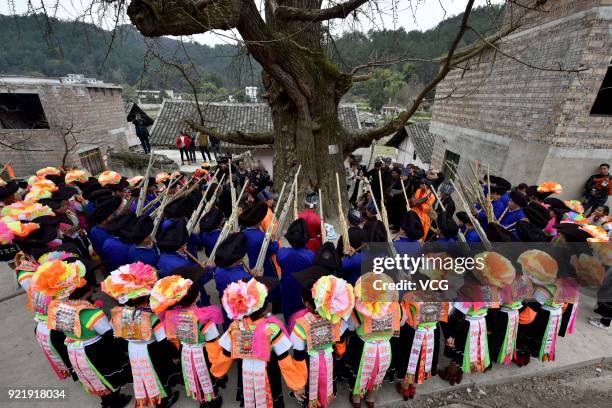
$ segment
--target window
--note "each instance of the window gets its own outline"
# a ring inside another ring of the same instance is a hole
[[[460,159],[460,155],[451,151],[446,150],[444,156],[444,162],[442,171],[444,175],[446,180],[450,180],[454,179],[454,172],[457,172],[457,167],[458,169]]]
[[[612,61],[609,66],[606,74],[593,106],[591,110],[591,115],[603,115],[612,116]]]
[[[50,129],[38,94],[0,93],[0,129]]]
[[[94,148],[89,150],[85,151],[79,153],[79,157],[83,166],[93,175],[96,175],[105,170],[101,152],[99,148]]]

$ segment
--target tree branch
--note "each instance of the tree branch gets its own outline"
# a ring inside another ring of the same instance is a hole
[[[344,152],[350,152],[360,147],[365,147],[371,144],[371,142],[382,138],[395,132],[405,125],[420,105],[428,93],[436,87],[438,83],[442,81],[453,67],[453,56],[460,42],[468,28],[468,22],[475,0],[469,0],[465,10],[463,16],[459,29],[449,49],[444,63],[437,76],[428,83],[420,92],[411,106],[405,111],[401,113],[395,118],[386,123],[381,127],[368,131],[355,134],[345,145]]]
[[[349,0],[345,2],[325,9],[310,9],[286,6],[276,6],[276,15],[282,19],[291,20],[295,20],[310,21],[314,22],[335,19],[344,18],[370,0]]]
[[[272,132],[260,133],[253,133],[238,131],[238,130],[227,133],[222,133],[210,128],[208,128],[199,123],[197,123],[192,120],[187,119],[185,122],[192,128],[205,134],[226,142],[249,146],[265,145],[274,143],[274,136]]]

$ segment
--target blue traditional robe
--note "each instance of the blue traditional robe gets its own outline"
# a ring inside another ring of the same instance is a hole
[[[160,279],[164,277],[172,275],[172,271],[180,267],[197,265],[185,255],[174,252],[170,253],[162,252],[157,263],[158,275]],[[205,290],[204,285],[212,279],[210,271],[206,271],[206,273],[195,283],[198,287],[200,294],[200,301],[196,303],[199,306],[208,306],[210,303],[209,297]]]
[[[247,254],[249,261],[249,268],[254,268],[256,264],[263,241],[266,234],[256,227],[251,227],[244,230],[243,231],[247,238]],[[278,241],[271,241],[269,243],[264,261],[264,267],[263,276],[272,277],[278,279],[278,274],[270,256],[277,254],[279,247]],[[275,301],[280,299],[280,288],[278,285],[269,295],[270,301]]]
[[[95,252],[102,258],[103,256],[102,252],[103,248],[104,242],[112,236],[107,230],[99,226],[95,226],[90,229],[88,233],[88,237]]]
[[[155,247],[141,247],[134,245],[132,245],[129,250],[128,253],[130,263],[134,263],[139,261],[152,266],[157,267],[160,255],[158,251]]]
[[[361,275],[361,268],[363,256],[362,252],[358,252],[350,256],[345,256],[342,261],[342,267],[340,273],[341,277],[346,280],[353,285],[354,285]]]
[[[153,193],[147,193],[144,201],[143,208],[145,207],[152,201],[157,197],[157,195]],[[159,200],[158,202],[149,209],[144,213],[142,214],[150,215],[160,204]],[[130,208],[131,212],[135,213],[137,208],[138,201],[136,198],[132,204]]]
[[[466,238],[466,242],[471,243],[477,243],[481,242],[480,236],[478,234],[474,228],[473,228],[469,230],[464,226],[460,227],[460,229],[463,233],[465,238]]]
[[[307,248],[299,248],[285,247],[279,249],[276,258],[278,264],[282,272],[280,283],[281,287],[282,309],[285,321],[289,323],[289,318],[296,312],[304,308],[301,298],[300,291],[301,285],[295,279],[293,274],[309,267],[313,265],[315,254]]]
[[[508,210],[501,220],[499,220],[500,225],[506,228],[510,227],[511,226],[521,219],[525,218],[525,214],[521,208],[520,208],[516,210]]]
[[[104,242],[102,252],[102,256],[105,261],[110,265],[111,271],[129,263],[129,250],[132,244],[127,244],[123,242],[117,237],[112,236]]]
[[[492,201],[493,214],[494,214],[496,220],[500,220],[499,219],[505,210],[506,206],[504,205],[502,200],[500,199],[501,200],[496,200]],[[484,226],[488,225],[487,224],[487,219],[486,214],[483,209],[478,212],[478,219],[480,223]]]
[[[219,228],[210,232],[202,232],[199,237],[200,243],[203,245],[205,253],[209,257],[220,235],[221,231]]]
[[[199,237],[195,234],[191,234],[187,241],[187,250],[194,258],[198,259],[198,255],[197,248],[200,242]],[[164,231],[175,221],[172,219],[165,219],[160,226],[160,231]]]

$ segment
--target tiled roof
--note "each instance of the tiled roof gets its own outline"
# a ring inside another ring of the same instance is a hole
[[[270,107],[266,104],[260,103],[209,103],[201,105],[206,126],[222,133],[233,131],[254,132],[260,133],[272,131],[272,120]],[[177,101],[165,100],[150,132],[151,144],[159,146],[174,146],[175,139],[179,132],[186,128],[189,132],[193,131],[184,123],[188,118],[197,122],[198,116],[194,101]],[[360,129],[356,105],[340,105],[339,110],[339,118],[343,127],[350,130]],[[228,143],[224,143],[226,147],[233,147]]]
[[[410,137],[415,147],[417,154],[424,163],[430,163],[435,141],[434,135],[429,132],[430,121],[420,121],[409,124],[395,134],[386,144],[388,146],[392,146],[398,148],[401,143],[406,137]]]

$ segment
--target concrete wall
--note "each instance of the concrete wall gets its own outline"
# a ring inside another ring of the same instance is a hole
[[[124,151],[128,149],[128,139],[133,131],[132,125],[127,122],[119,87],[98,87],[78,85],[73,86],[52,84],[27,84],[17,87],[5,87],[0,80],[0,92],[35,93],[39,95],[50,129],[32,130],[0,130],[0,137],[5,143],[13,145],[20,150],[10,149],[0,145],[0,160],[4,162],[11,161],[17,177],[23,177],[31,174],[41,167],[60,166],[65,150],[63,134],[70,133],[66,138],[71,148],[67,158],[67,165],[82,166],[77,152],[95,147],[99,147],[103,155],[108,151]],[[79,142],[72,150],[75,139]]]
[[[413,159],[415,151],[416,150],[413,142],[411,138],[407,137],[400,143],[398,149],[398,153],[396,161],[400,163],[405,165],[409,164],[413,164],[425,170],[429,170],[429,164],[426,164],[418,154],[416,159],[417,160]]]

